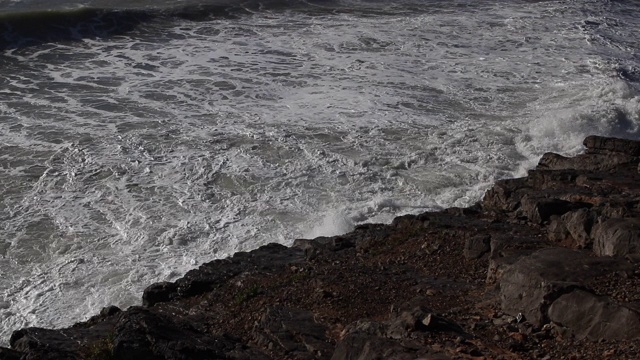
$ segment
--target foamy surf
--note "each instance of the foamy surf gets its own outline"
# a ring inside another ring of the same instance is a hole
[[[553,2],[459,2],[418,2],[325,2],[296,7],[253,8],[234,17],[189,18],[168,15],[146,18],[116,32],[78,32],[76,37],[14,45],[1,54],[0,173],[2,236],[0,243],[0,313],[4,318],[0,335],[4,342],[12,330],[26,326],[65,326],[95,313],[101,306],[138,304],[143,289],[152,282],[174,279],[200,263],[275,241],[287,244],[296,238],[340,234],[364,222],[389,222],[396,215],[475,203],[495,179],[513,176],[532,165],[544,151],[575,153],[587,133],[638,138],[638,89],[633,76],[637,43],[628,41],[640,28],[631,11],[598,1],[564,4]],[[614,19],[618,26],[596,26],[596,19]]]

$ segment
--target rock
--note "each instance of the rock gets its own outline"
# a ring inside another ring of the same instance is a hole
[[[19,352],[11,349],[0,347],[0,360],[20,360],[24,354],[24,353]]]
[[[561,216],[554,215],[550,219],[550,223],[547,230],[549,240],[556,242],[569,247],[578,249],[591,248],[593,243],[591,235],[590,235],[595,217],[589,209],[582,208],[577,210],[568,212]]]
[[[13,349],[28,354],[26,359],[41,359],[45,360],[64,359],[81,359],[78,350],[78,345],[74,340],[67,332],[55,330],[34,328],[26,328],[14,332],[10,339],[10,344]]]
[[[520,211],[533,223],[538,224],[549,220],[552,215],[561,215],[571,210],[576,205],[568,201],[550,198],[538,198],[527,195],[521,199]]]
[[[557,243],[565,243],[570,236],[570,234],[563,221],[561,217],[556,215],[550,216],[550,223],[547,229],[547,235],[550,240]]]
[[[477,259],[486,253],[490,251],[491,247],[490,246],[491,237],[488,235],[479,235],[466,239],[463,254],[467,259]]]
[[[271,243],[249,252],[239,252],[229,259],[216,260],[202,265],[197,269],[188,272],[174,283],[161,283],[153,284],[143,291],[143,304],[149,307],[161,302],[199,295],[215,288],[229,279],[245,272],[256,271],[271,272],[280,270],[291,264],[300,262],[305,260],[304,250],[294,247],[290,248],[280,244]]]
[[[417,306],[410,310],[403,311],[394,318],[391,319],[387,330],[387,337],[395,339],[400,339],[408,337],[410,333],[414,332],[439,331],[445,331],[459,333],[468,336],[462,328],[457,324],[435,314],[430,310],[421,306]]]
[[[588,136],[583,142],[584,146],[590,151],[597,151],[616,152],[634,156],[640,156],[640,142],[637,141],[624,139],[598,136]]]
[[[404,347],[399,343],[388,338],[355,333],[348,335],[337,344],[331,360],[352,360],[356,359],[361,360],[393,359],[396,360],[412,360],[416,359],[416,351]]]
[[[622,153],[606,154],[583,154],[573,157],[566,157],[553,153],[545,153],[542,157],[538,164],[537,169],[546,170],[564,170],[568,169],[594,171],[603,171],[613,169],[620,165],[629,163],[638,162],[638,157]]]
[[[149,286],[144,290],[142,298],[143,306],[150,307],[158,303],[170,301],[172,297],[170,296],[175,293],[177,289],[177,284],[169,282],[158,282],[160,283],[155,283]]]
[[[211,359],[215,358],[248,359],[269,359],[265,354],[241,344],[236,340],[220,336],[214,336],[198,331],[186,323],[172,319],[165,315],[157,314],[147,309],[141,308],[131,308],[122,315],[115,328],[115,333],[112,344],[112,358],[124,360],[181,359]]]
[[[493,187],[486,192],[481,203],[482,207],[486,210],[502,212],[510,212],[516,210],[519,205],[521,196],[518,194],[519,190],[530,188],[526,178],[519,178],[515,179],[510,179],[500,180],[495,183]]]
[[[349,334],[359,333],[362,334],[380,336],[384,336],[387,331],[388,325],[379,322],[368,320],[357,320],[356,322],[351,324],[346,327],[341,336],[343,337]]]
[[[387,336],[394,339],[400,339],[408,336],[409,332],[420,331],[426,331],[427,327],[423,324],[422,320],[430,313],[430,310],[419,306],[410,310],[401,312],[401,313],[391,320],[387,332]]]
[[[314,314],[308,311],[293,309],[279,306],[269,308],[254,328],[254,334],[257,343],[264,346],[270,342],[282,348],[288,353],[309,353],[314,354],[319,358],[329,358],[334,349],[326,335],[327,327],[314,322]]]
[[[588,338],[594,340],[627,340],[640,338],[640,314],[636,311],[614,303],[606,297],[597,296],[587,291],[577,289],[567,294],[561,296],[549,307],[549,319],[554,322],[569,329],[578,338]]]
[[[561,219],[563,224],[574,241],[576,248],[590,248],[592,245],[592,240],[590,235],[594,221],[594,217],[589,209],[584,208],[569,212],[563,215]]]
[[[614,218],[606,220],[595,225],[593,231],[594,242],[593,247],[596,254],[602,256],[622,256],[640,253],[640,219],[634,218]]]
[[[521,258],[529,255],[533,252],[541,248],[540,239],[527,236],[501,234],[492,236],[490,244],[491,248],[489,259],[489,265],[487,271],[486,284],[493,284],[499,281],[507,269]]]
[[[634,266],[625,260],[609,258],[594,258],[586,251],[580,251],[561,248],[539,250],[528,256],[523,257],[504,270],[500,283],[500,296],[503,310],[512,315],[523,314],[527,320],[536,326],[540,326],[547,322],[547,309],[557,298],[575,289],[584,288],[583,284],[586,279],[622,270],[630,270]]]
[[[462,334],[461,338],[468,338],[471,336],[465,332],[462,327],[452,321],[445,318],[439,316],[433,313],[429,313],[422,319],[422,323],[425,327],[427,331],[448,331]]]
[[[111,316],[117,314],[121,312],[122,310],[116,306],[110,305],[112,306],[109,306],[102,308],[100,312],[100,316],[105,317]]]
[[[296,239],[291,247],[303,250],[307,259],[313,259],[318,256],[321,252],[326,251],[333,252],[345,249],[355,247],[355,242],[351,239],[347,237],[337,236],[333,237],[321,237],[310,240],[306,239]]]

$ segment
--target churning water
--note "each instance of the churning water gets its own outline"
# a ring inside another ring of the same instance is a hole
[[[290,243],[295,238],[340,234],[363,222],[387,222],[397,215],[475,203],[494,179],[520,175],[545,152],[577,153],[586,134],[639,138],[640,110],[640,4],[634,1],[592,0],[535,1],[431,0],[369,1],[365,0],[233,2],[0,0],[0,289],[1,342],[6,342],[11,331],[24,326],[65,326],[88,317],[110,303],[123,307],[139,303],[143,288],[155,281],[172,280],[201,263],[270,242]]]

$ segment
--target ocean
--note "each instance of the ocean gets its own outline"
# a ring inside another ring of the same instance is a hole
[[[6,344],[12,331],[27,326],[62,327],[87,318],[109,304],[125,307],[140,304],[143,289],[155,281],[172,281],[199,264],[271,242],[290,244],[294,239],[341,234],[362,223],[387,222],[399,215],[473,204],[496,179],[523,175],[547,150],[569,155],[581,152],[583,137],[592,134],[640,139],[640,2],[633,0],[558,0],[554,1],[496,0],[282,0],[278,1],[0,0],[0,235],[0,343]]]

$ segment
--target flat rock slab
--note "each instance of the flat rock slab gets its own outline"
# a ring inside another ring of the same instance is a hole
[[[640,142],[632,140],[591,135],[585,138],[583,142],[584,146],[590,151],[603,151],[620,153],[635,156],[640,156]]]
[[[503,311],[515,315],[522,313],[527,320],[537,326],[541,326],[548,321],[547,311],[552,303],[561,296],[577,289],[586,289],[585,282],[590,279],[617,271],[631,271],[634,265],[626,260],[608,257],[594,257],[589,251],[560,248],[547,248],[535,252],[528,256],[524,256],[504,270],[500,282],[500,294]]]
[[[550,320],[565,327],[569,328],[572,333],[579,338],[588,338],[594,340],[604,339],[611,340],[628,340],[638,338],[640,334],[640,313],[627,307],[612,302],[608,297],[598,296],[584,290],[575,290],[560,297],[550,306],[548,315]]]

